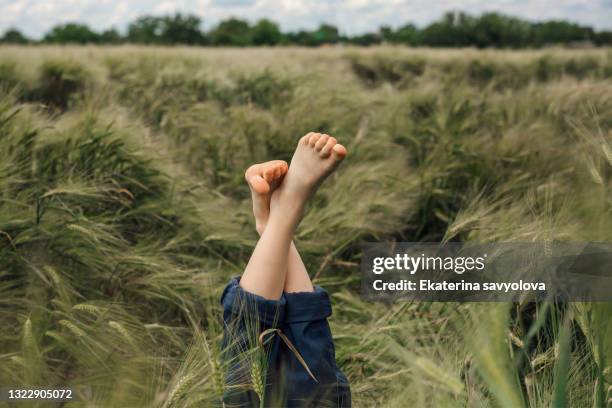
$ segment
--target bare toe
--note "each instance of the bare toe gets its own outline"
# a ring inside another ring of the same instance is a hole
[[[308,145],[309,143],[309,141],[312,135],[314,135],[314,132],[310,132],[300,138],[299,143],[299,144],[304,145]]]
[[[344,159],[347,154],[347,150],[346,149],[343,145],[339,144],[335,144],[332,149],[332,156],[335,160],[340,161]]]
[[[270,183],[285,174],[287,166],[286,162],[279,160],[276,160],[265,163],[261,165],[264,166],[263,177],[268,183]]]
[[[270,187],[268,182],[262,177],[260,175],[256,175],[249,178],[247,178],[247,181],[251,187],[253,191],[259,194],[266,194],[270,191]]]
[[[245,178],[253,191],[258,194],[267,194],[276,185],[278,185],[278,180],[282,178],[288,171],[288,166],[286,162],[282,160],[275,160],[267,162],[253,165],[249,167],[245,173]]]
[[[309,145],[312,147],[314,147],[317,142],[321,137],[322,135],[319,133],[316,133],[312,134],[309,140]]]
[[[325,145],[321,150],[320,155],[322,158],[326,158],[330,155],[333,148],[337,143],[337,141],[334,137],[330,137]]]
[[[268,183],[266,181],[262,176],[262,171],[263,169],[262,164],[256,164],[251,166],[246,170],[245,175],[245,179],[248,183],[252,190],[256,193],[260,194],[264,194],[268,193],[270,188]]]
[[[286,177],[270,184],[270,188],[273,192],[270,196],[270,210],[273,214],[276,208],[280,209],[290,226],[294,227],[300,222],[306,202],[312,197],[323,180],[334,172],[348,152],[342,145],[338,144],[336,139],[326,134],[315,133],[311,135],[307,145],[299,145],[292,156],[291,164]]]
[[[274,167],[268,167],[264,169],[262,176],[269,184],[275,178],[274,175]]]
[[[323,134],[325,135],[322,135],[315,145],[315,150],[320,151],[326,144],[329,139],[329,135]]]

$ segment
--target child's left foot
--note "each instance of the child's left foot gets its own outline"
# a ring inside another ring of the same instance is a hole
[[[280,183],[288,170],[288,166],[286,162],[282,160],[274,160],[263,163],[253,165],[248,168],[245,174],[245,178],[249,185],[252,194],[253,210],[255,218],[257,231],[262,234],[270,213],[270,199],[272,193]]]

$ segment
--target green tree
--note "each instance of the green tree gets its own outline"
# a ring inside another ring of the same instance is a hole
[[[402,26],[395,31],[390,27],[381,27],[380,31],[380,35],[382,39],[388,42],[396,44],[402,44],[417,45],[418,35],[419,30],[417,28],[414,24],[407,24]]]
[[[18,30],[14,28],[10,28],[12,29],[8,29],[0,40],[0,42],[4,43],[13,44],[26,44],[31,41],[26,37]]]
[[[161,24],[160,41],[166,44],[187,44],[192,45],[204,43],[204,37],[200,29],[201,23],[201,19],[195,15],[183,15],[178,13],[173,16],[166,16],[161,19]]]
[[[287,42],[291,44],[302,45],[307,45],[308,39],[310,35],[307,31],[301,30],[300,31],[287,33],[285,36],[287,40]]]
[[[575,41],[593,40],[595,36],[593,29],[589,27],[585,27],[565,21],[548,21],[548,22],[533,24],[532,44],[539,46],[550,44],[558,44],[567,43]]]
[[[209,32],[209,36],[211,44],[216,45],[243,46],[247,46],[252,44],[252,29],[249,23],[246,21],[234,18],[232,18],[221,22],[216,28]]]
[[[514,48],[528,45],[530,36],[531,25],[525,21],[520,19],[496,13],[486,13],[473,20],[474,24],[469,29],[469,33],[470,45],[474,45],[478,47],[510,47]]]
[[[364,46],[368,46],[378,44],[380,44],[381,40],[381,35],[374,33],[367,33],[360,35],[349,38],[348,41],[354,44]]]
[[[612,31],[602,31],[595,33],[594,38],[595,43],[599,46],[611,46],[612,44]]]
[[[469,36],[470,28],[473,24],[473,18],[462,12],[448,12],[439,20],[427,26],[419,34],[419,42],[424,45],[433,46],[443,46],[447,47],[466,46],[470,45]]]
[[[270,20],[266,19],[261,19],[253,26],[252,31],[252,41],[254,45],[276,45],[281,43],[285,41],[285,37],[280,30],[277,24]]]
[[[316,45],[337,43],[340,39],[338,28],[332,25],[328,24],[322,24],[313,34],[314,39],[317,44]]]
[[[99,35],[90,29],[87,25],[76,23],[69,23],[53,27],[51,31],[45,35],[43,41],[51,43],[79,43],[77,44],[95,43],[99,42]]]
[[[327,24],[321,24],[317,30],[313,31],[304,31],[304,30],[287,35],[290,42],[300,45],[311,46],[319,46],[325,44],[330,44],[339,42],[341,39],[337,27]]]
[[[394,32],[392,28],[386,25],[384,25],[379,28],[379,34],[382,41],[389,42],[393,42],[393,40]]]
[[[479,16],[472,16],[459,11],[446,13],[438,20],[421,29],[410,23],[395,29],[383,25],[377,33],[367,33],[351,37],[341,36],[336,26],[322,23],[316,30],[283,33],[274,21],[264,18],[251,26],[248,21],[232,18],[221,22],[207,34],[201,30],[201,19],[197,15],[177,13],[165,16],[143,16],[129,24],[127,34],[124,38],[113,28],[98,34],[82,24],[72,23],[55,26],[44,38],[44,42],[61,43],[96,43],[115,44],[123,41],[148,44],[209,44],[223,46],[237,46],[290,44],[313,46],[346,42],[365,46],[385,42],[415,46],[422,45],[437,47],[463,47],[468,46],[505,48],[538,47],[550,44],[565,44],[581,41],[590,41],[599,46],[612,45],[612,34],[608,31],[597,32],[593,29],[566,21],[551,21],[536,23],[498,13],[485,13]],[[0,42],[22,44],[30,41],[16,29],[10,29],[0,38]]]
[[[128,31],[127,38],[129,42],[136,43],[152,44],[161,42],[161,36],[163,28],[163,22],[160,17],[148,16],[144,16],[139,18],[128,26]]]
[[[99,37],[100,43],[107,44],[117,44],[121,43],[123,39],[122,38],[120,34],[116,29],[112,28],[102,32]]]

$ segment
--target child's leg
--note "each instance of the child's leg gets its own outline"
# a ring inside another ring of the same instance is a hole
[[[240,281],[240,286],[245,290],[268,299],[279,299],[283,291],[290,258],[289,254],[294,232],[301,219],[304,208],[308,200],[314,193],[319,185],[337,166],[346,154],[345,148],[337,143],[334,138],[316,133],[311,133],[301,138],[292,159],[291,166],[280,186],[273,192],[270,203],[270,214],[267,225],[258,242]],[[299,266],[302,260],[291,258]]]
[[[249,185],[251,192],[254,218],[257,232],[261,235],[267,224],[270,213],[270,201],[272,193],[279,185],[287,170],[287,165],[285,161],[277,160],[251,166],[245,173],[245,178]],[[305,266],[293,241],[291,242],[288,257],[288,269],[285,281],[284,292],[310,292],[314,290]]]
[[[308,273],[294,242],[292,242],[290,246],[288,271],[285,282],[284,292],[288,293],[301,292],[313,292],[314,289]]]
[[[224,335],[222,344],[226,374],[226,387],[223,398],[225,404],[229,406],[258,406],[261,399],[269,398],[268,392],[270,388],[264,386],[265,390],[256,388],[256,384],[268,384],[268,375],[273,375],[274,368],[263,369],[269,364],[274,364],[278,359],[278,341],[270,342],[265,350],[267,354],[264,360],[259,360],[260,354],[252,351],[259,349],[259,335],[266,330],[279,328],[284,322],[285,299],[267,299],[242,289],[238,279],[232,279],[226,287],[221,297],[223,307]],[[263,211],[269,214],[269,191],[276,187],[287,171],[287,162],[278,160],[250,166],[245,175],[253,193],[253,209],[256,219],[261,217]],[[261,368],[260,377],[256,371],[257,367]]]
[[[293,343],[316,377],[316,383],[305,370],[301,369],[300,363],[294,354],[288,353],[279,355],[286,358],[284,375],[286,382],[287,407],[322,406],[351,407],[351,394],[347,379],[336,365],[334,343],[327,319],[331,314],[331,303],[327,292],[320,287],[314,288],[304,264],[293,242],[290,247],[288,271],[284,289],[286,302],[284,331]]]
[[[287,399],[283,405],[290,407],[296,406],[311,406],[329,404],[338,407],[349,407],[351,403],[350,389],[345,376],[336,366],[334,345],[327,318],[331,313],[331,304],[327,293],[320,287],[314,289],[305,266],[293,242],[291,242],[288,255],[288,268],[284,286],[286,309],[283,331],[296,347],[317,378],[318,382],[314,382],[308,373],[302,368],[301,364],[292,353],[282,353],[278,356],[284,360],[281,364],[284,368],[282,376],[285,380],[285,390]],[[261,235],[267,226],[269,210],[266,206],[270,199],[256,191],[250,181],[257,232]]]
[[[256,229],[260,236],[264,230],[270,215],[270,202],[272,193],[280,184],[288,170],[288,166],[286,162],[282,160],[274,160],[263,163],[251,165],[245,172],[245,179],[249,186],[251,192],[253,212],[256,224]]]

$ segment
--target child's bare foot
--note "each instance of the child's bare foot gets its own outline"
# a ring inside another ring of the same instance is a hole
[[[287,172],[288,166],[286,162],[282,160],[274,160],[263,163],[253,165],[249,167],[245,173],[245,178],[249,185],[252,194],[253,210],[256,223],[256,229],[261,234],[264,229],[268,219],[270,211],[270,200],[272,192],[276,189]]]
[[[300,219],[305,205],[323,180],[334,171],[347,154],[345,147],[337,143],[336,139],[325,134],[311,132],[301,138],[291,161],[289,170],[282,183],[271,196],[271,211],[274,213],[278,207],[280,216],[297,226]]]

